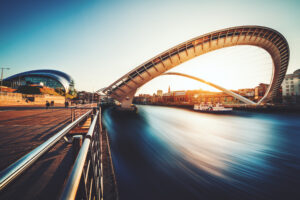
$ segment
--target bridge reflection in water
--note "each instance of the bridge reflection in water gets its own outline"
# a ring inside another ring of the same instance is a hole
[[[182,109],[150,106],[140,106],[138,116],[121,116],[110,110],[106,110],[103,119],[111,138],[113,159],[115,165],[119,191],[121,199],[298,199],[300,195],[300,132],[300,115],[265,114],[236,112],[231,115],[218,115],[199,113]]]

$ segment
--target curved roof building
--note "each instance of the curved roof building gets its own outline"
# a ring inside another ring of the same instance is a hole
[[[28,82],[32,84],[38,84],[43,83],[45,86],[53,88],[60,88],[67,92],[75,90],[74,89],[74,82],[73,78],[69,75],[63,72],[55,70],[51,70],[48,69],[44,70],[33,70],[20,73],[16,74],[5,79],[3,80],[18,83],[17,85],[20,85],[21,83]]]

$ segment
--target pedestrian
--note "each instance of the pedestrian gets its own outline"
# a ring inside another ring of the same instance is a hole
[[[54,101],[52,99],[51,103],[51,107],[55,106],[54,105]]]
[[[46,102],[46,109],[48,109],[50,105],[50,104],[47,100]]]

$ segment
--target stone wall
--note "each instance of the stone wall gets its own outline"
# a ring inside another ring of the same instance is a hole
[[[0,106],[22,105],[45,105],[46,101],[50,101],[48,102],[54,101],[54,102],[55,105],[60,104],[58,105],[63,105],[65,101],[65,97],[61,96],[47,95],[48,94],[42,95],[28,95],[19,93],[15,93],[1,92],[0,95]]]

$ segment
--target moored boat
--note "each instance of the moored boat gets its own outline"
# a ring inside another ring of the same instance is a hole
[[[210,113],[228,113],[232,111],[234,109],[230,108],[226,108],[220,104],[218,103],[214,106],[210,104],[205,104],[201,103],[203,104],[195,104],[193,109],[196,111]]]

